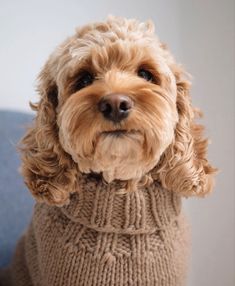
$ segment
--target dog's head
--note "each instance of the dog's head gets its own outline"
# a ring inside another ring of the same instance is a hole
[[[40,103],[31,106],[38,112],[33,126],[22,140],[22,172],[29,188],[36,197],[49,203],[61,205],[68,201],[70,193],[77,190],[77,176],[79,172],[88,173],[92,172],[100,173],[107,182],[115,180],[139,180],[148,173],[166,188],[187,196],[195,194],[201,195],[210,191],[212,186],[212,175],[215,171],[208,163],[205,157],[206,153],[207,141],[202,138],[202,127],[194,123],[195,111],[192,107],[189,96],[189,83],[181,67],[176,64],[170,53],[154,34],[152,24],[117,18],[109,18],[107,22],[88,25],[78,30],[75,35],[69,38],[52,54],[40,74],[38,89],[41,96]]]

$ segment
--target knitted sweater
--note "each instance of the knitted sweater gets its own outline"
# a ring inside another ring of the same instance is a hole
[[[154,182],[148,187],[140,188],[136,191],[125,194],[117,191],[122,187],[122,182],[115,182],[108,184],[83,174],[81,179],[79,191],[71,195],[71,200],[69,205],[61,207],[49,206],[43,203],[35,205],[33,219],[28,229],[19,242],[16,251],[11,267],[5,270],[4,276],[5,282],[0,285],[9,286],[116,286],[130,285],[137,286],[183,286],[185,282],[185,275],[187,262],[188,244],[188,236],[187,225],[181,213],[181,198],[175,193],[162,189],[158,183]]]

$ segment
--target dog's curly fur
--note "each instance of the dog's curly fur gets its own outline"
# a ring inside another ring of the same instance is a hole
[[[90,24],[76,31],[75,35],[67,39],[50,57],[39,76],[38,90],[41,97],[39,103],[31,105],[37,114],[33,127],[29,129],[22,141],[21,149],[23,162],[22,171],[26,184],[37,199],[52,204],[62,205],[69,202],[69,194],[78,190],[77,177],[79,172],[87,173],[91,172],[102,173],[104,179],[108,182],[117,179],[132,182],[139,182],[146,175],[160,182],[163,187],[186,196],[198,195],[202,196],[211,191],[213,183],[213,176],[216,170],[208,163],[206,156],[208,141],[202,137],[203,126],[196,124],[195,119],[201,113],[192,107],[189,93],[190,83],[187,75],[181,66],[177,64],[167,48],[154,34],[154,28],[152,22],[140,23],[135,20],[129,20],[111,17],[104,23]],[[111,93],[121,93],[127,95],[134,103],[130,116],[118,124],[106,120],[98,110],[97,105],[101,97]],[[76,90],[77,82],[83,72],[88,71],[95,76],[95,80],[90,85]],[[147,81],[137,75],[140,68],[150,71],[153,76],[153,80]],[[125,130],[122,136],[112,136],[109,132],[116,130]]]

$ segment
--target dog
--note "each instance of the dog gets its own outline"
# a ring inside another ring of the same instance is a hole
[[[203,197],[212,191],[216,169],[211,166],[206,158],[208,141],[203,136],[203,126],[194,122],[202,114],[192,106],[190,95],[190,78],[181,65],[177,64],[166,45],[162,43],[154,33],[154,26],[152,22],[141,23],[136,20],[110,17],[104,22],[89,24],[77,30],[75,34],[64,41],[51,55],[39,75],[38,91],[40,95],[40,102],[30,105],[36,113],[35,121],[22,140],[21,145],[22,164],[21,171],[26,184],[36,200],[32,222],[18,244],[12,264],[4,274],[6,285],[69,286],[141,285],[178,286],[184,285],[186,277],[190,241],[188,227],[181,210],[181,198],[193,196]]]

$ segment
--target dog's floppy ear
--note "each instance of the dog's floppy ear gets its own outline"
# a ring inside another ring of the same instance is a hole
[[[62,205],[68,203],[69,199],[69,193],[75,191],[77,170],[75,165],[69,155],[64,152],[60,145],[58,137],[58,127],[56,121],[56,107],[58,103],[58,92],[57,87],[50,74],[50,67],[47,63],[39,76],[39,81],[38,90],[41,98],[37,104],[31,104],[31,108],[36,111],[36,117],[33,125],[28,131],[20,143],[20,150],[22,157],[22,161],[21,172],[24,178],[26,184],[36,199],[40,202],[44,202],[51,204]]]
[[[179,119],[175,129],[175,137],[173,142],[167,149],[162,156],[160,161],[156,169],[155,168],[157,177],[165,188],[179,193],[185,196],[194,196],[192,195],[202,196],[210,192],[213,187],[213,176],[216,172],[216,169],[211,166],[206,159],[208,140],[203,138],[203,126],[196,123],[195,119],[201,116],[200,112],[192,107],[189,91],[190,89],[190,83],[186,78],[184,71],[178,66],[174,65],[172,69],[176,79],[177,89],[177,107]]]

